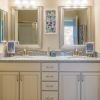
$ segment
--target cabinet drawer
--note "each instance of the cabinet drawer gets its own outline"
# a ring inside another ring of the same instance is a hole
[[[42,90],[58,90],[58,82],[42,82]]]
[[[0,63],[0,71],[40,71],[40,63],[34,63],[30,62],[30,63],[26,61],[18,61],[12,62],[14,61],[8,62],[9,61]]]
[[[42,92],[42,100],[58,100],[58,92],[47,91],[49,92],[45,91],[47,92]]]
[[[56,72],[42,72],[42,81],[58,81],[58,73]]]
[[[60,67],[59,70],[62,71],[100,71],[100,63],[60,63]]]
[[[56,63],[43,63],[42,66],[42,71],[58,71],[58,64]]]

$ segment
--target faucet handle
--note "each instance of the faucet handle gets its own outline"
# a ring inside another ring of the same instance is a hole
[[[33,50],[27,50],[27,54],[29,55],[33,55]]]
[[[73,56],[78,56],[79,54],[78,50],[79,49],[75,48],[74,47]]]

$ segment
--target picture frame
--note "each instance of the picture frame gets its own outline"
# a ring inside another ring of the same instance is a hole
[[[46,10],[45,13],[46,23],[45,24],[46,30],[46,34],[51,34],[56,33],[56,10]]]

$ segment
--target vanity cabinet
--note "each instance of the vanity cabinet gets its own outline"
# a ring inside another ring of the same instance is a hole
[[[0,100],[100,100],[100,64],[98,63],[51,63],[53,62],[48,63],[44,63],[44,62],[40,64],[41,63],[23,63],[19,62],[21,63],[0,63]]]
[[[100,64],[94,63],[62,63],[64,64],[60,64],[59,81],[59,100],[100,100]]]
[[[96,72],[98,73],[94,73],[90,72],[91,73],[82,73],[82,77],[81,86],[81,97],[82,99],[80,100],[100,100],[100,73]]]
[[[19,73],[17,72],[0,72],[0,100],[19,100],[19,86],[18,77]]]
[[[12,63],[7,62],[3,63],[5,62],[1,63],[0,64],[0,100],[40,100],[40,89],[41,91],[40,87],[41,85],[40,81],[41,83],[40,74],[41,74],[40,69],[40,63],[24,62],[10,62]]]
[[[58,100],[58,64],[56,63],[42,63],[42,100]]]
[[[38,72],[0,72],[0,100],[20,100],[18,99],[23,100],[40,100],[40,73]]]
[[[62,72],[60,73],[59,88],[59,92],[60,96],[59,94],[60,100],[80,100],[80,84],[79,77],[80,73],[76,73],[72,72],[74,73],[69,72],[71,73],[66,72]]]
[[[20,81],[19,79],[20,83],[20,100],[40,100],[40,73],[38,72],[21,72],[20,75]]]
[[[60,72],[60,82],[59,80],[60,84],[59,82],[60,96],[60,100],[100,100],[100,87],[99,89],[100,85],[100,73],[91,73],[93,72],[87,73],[76,73],[72,72],[74,73],[69,72],[71,73],[66,72],[62,72],[61,74]]]

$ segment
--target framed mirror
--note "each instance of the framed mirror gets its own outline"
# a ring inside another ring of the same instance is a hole
[[[59,35],[60,39],[60,48],[63,48],[67,46],[79,45],[83,45],[86,42],[90,41],[94,41],[94,25],[93,23],[94,19],[93,21],[94,16],[93,15],[93,11],[92,7],[78,8],[71,8],[63,7],[59,7],[59,27],[60,37]]]
[[[8,40],[8,27],[7,29],[8,25],[8,13],[6,11],[0,10],[0,42],[2,42],[4,40]]]
[[[41,7],[36,7],[38,8],[31,9],[27,9],[23,8],[19,9],[18,8],[14,8],[10,9],[12,10],[12,18],[11,16],[12,26],[11,39],[16,40],[14,41],[18,41],[21,46],[30,46],[36,48],[41,48],[42,42],[43,27],[42,23],[43,19],[43,11],[42,13],[43,8]]]

